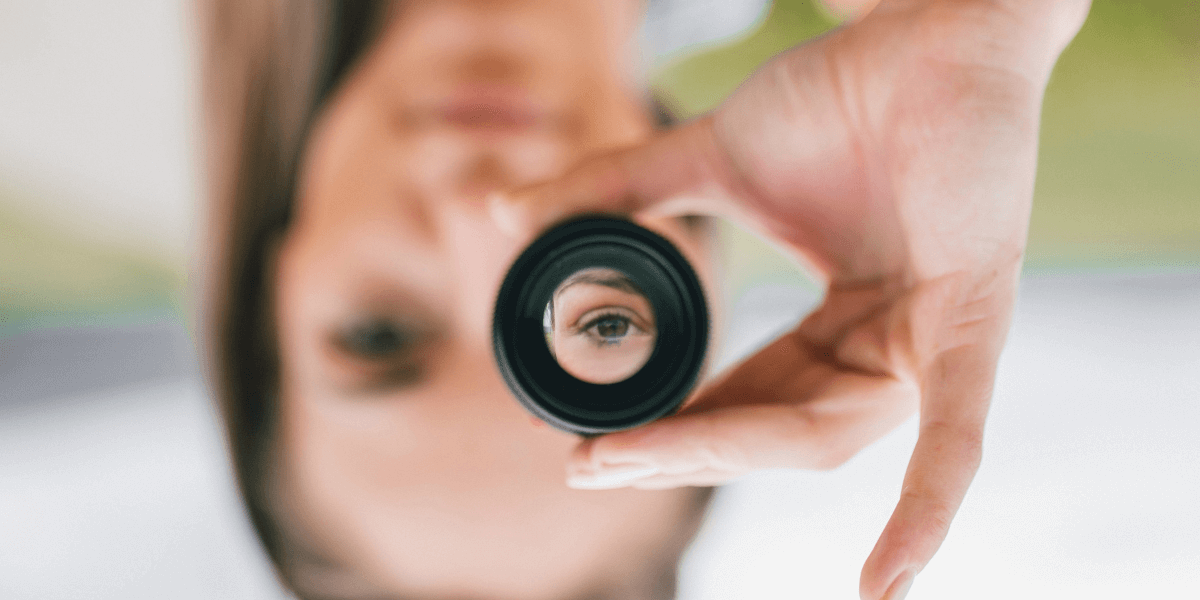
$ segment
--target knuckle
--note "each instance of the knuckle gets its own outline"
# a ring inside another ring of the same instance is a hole
[[[835,424],[821,418],[808,405],[800,404],[793,413],[794,421],[791,426],[790,437],[797,442],[794,451],[796,455],[793,461],[795,465],[819,471],[830,471],[840,468],[857,455],[864,445],[864,439],[855,429],[853,423]]]
[[[931,496],[920,490],[906,489],[902,496],[902,501],[908,500],[916,504],[920,521],[916,522],[917,529],[923,533],[922,538],[930,538],[941,539],[945,537],[957,511],[957,506],[943,499]]]
[[[724,472],[742,472],[754,468],[751,447],[753,440],[740,435],[732,435],[727,428],[722,426],[718,418],[711,417],[706,418],[708,431],[700,437],[701,441],[695,449],[700,462],[709,468]]]
[[[923,425],[921,435],[934,441],[939,450],[943,452],[953,453],[953,458],[973,473],[977,471],[982,461],[984,440],[984,432],[982,424],[968,423],[950,423],[942,421],[935,421]]]
[[[944,538],[947,534],[956,512],[954,508],[943,502],[937,501],[933,501],[926,506],[925,517],[925,527],[929,535],[939,538]]]
[[[738,444],[731,440],[722,437],[711,440],[700,448],[698,453],[702,463],[712,469],[727,472],[740,472],[752,468],[746,450]]]

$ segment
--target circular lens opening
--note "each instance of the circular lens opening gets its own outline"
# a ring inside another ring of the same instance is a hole
[[[705,298],[697,276],[681,253],[666,238],[626,220],[603,217],[585,217],[553,227],[536,240],[515,260],[498,292],[493,320],[493,345],[498,369],[515,397],[533,414],[561,430],[589,435],[635,427],[670,413],[680,406],[696,382],[704,364],[709,326]]]
[[[627,274],[612,268],[594,267],[577,271],[558,284],[545,308],[543,328],[548,347],[557,362],[566,372],[583,381],[596,384],[610,384],[628,379],[644,366],[654,350],[658,332],[653,307],[643,291]]]

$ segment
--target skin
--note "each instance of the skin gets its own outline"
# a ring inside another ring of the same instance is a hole
[[[409,2],[388,20],[382,37],[348,76],[318,120],[307,144],[294,220],[279,245],[276,263],[275,309],[281,358],[281,419],[272,505],[289,538],[333,567],[298,569],[294,579],[307,590],[337,596],[376,595],[437,598],[506,598],[645,597],[672,568],[699,519],[697,489],[579,491],[565,486],[561,469],[580,439],[534,422],[511,397],[494,367],[490,337],[491,304],[505,272],[524,244],[503,234],[486,210],[486,193],[554,176],[586,155],[645,141],[653,130],[645,95],[634,82],[631,44],[642,6],[632,1],[555,0],[520,2]],[[709,281],[705,237],[681,219],[666,217],[640,220],[674,242]]]
[[[580,443],[567,470],[574,485],[594,487],[612,473],[644,473],[620,483],[647,490],[717,484],[758,469],[775,467],[834,468],[919,410],[920,432],[896,509],[863,568],[859,594],[867,599],[901,598],[942,542],[981,459],[983,431],[999,355],[1007,333],[1027,231],[1033,188],[1041,101],[1052,66],[1087,16],[1088,0],[885,0],[858,21],[770,60],[715,112],[640,146],[589,160],[558,180],[493,198],[493,213],[517,239],[571,211],[607,210],[659,215],[702,211],[737,219],[776,241],[828,283],[824,303],[795,329],[702,389],[678,415],[632,430]]]

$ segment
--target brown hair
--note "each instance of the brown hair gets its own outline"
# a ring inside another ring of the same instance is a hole
[[[203,318],[208,369],[224,422],[238,485],[256,532],[285,583],[292,584],[283,563],[285,550],[281,530],[266,504],[268,453],[277,415],[278,361],[271,307],[273,248],[288,224],[297,169],[306,134],[317,112],[341,79],[370,44],[387,9],[387,3],[359,1],[310,2],[211,0],[199,4],[203,60],[204,123],[209,200],[208,231],[204,246],[208,254],[203,283],[206,290]]]

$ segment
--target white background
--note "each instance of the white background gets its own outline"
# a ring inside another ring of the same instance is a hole
[[[1043,275],[1027,278],[1001,370],[986,440],[984,463],[943,548],[913,587],[909,598],[1075,598],[1196,597],[1200,582],[1200,272],[1154,275]],[[266,598],[278,595],[237,504],[212,407],[201,385],[190,377],[31,402],[0,397],[0,599]],[[0,182],[20,192],[24,210],[101,241],[181,257],[189,250],[197,191],[194,60],[188,13],[179,2],[0,3]],[[729,486],[718,495],[710,518],[684,566],[681,594],[686,598],[855,598],[859,569],[890,513],[916,432],[912,420],[834,473],[764,473]],[[743,350],[760,343],[815,300],[799,288],[754,287],[735,305],[731,346]]]
[[[199,190],[196,147],[197,81],[190,3],[142,0],[117,2],[0,2],[0,183],[17,209],[91,240],[124,249],[151,252],[181,263],[192,242],[195,200]]]

